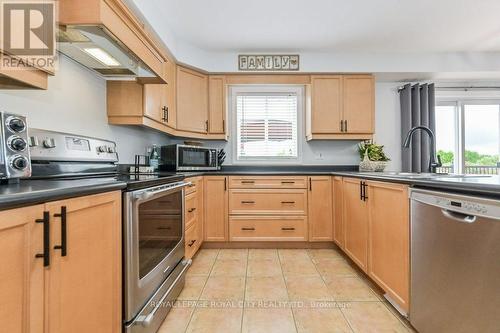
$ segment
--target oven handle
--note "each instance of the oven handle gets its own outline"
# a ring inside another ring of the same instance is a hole
[[[175,185],[161,186],[157,188],[159,189],[153,190],[155,189],[145,190],[147,191],[142,190],[139,192],[134,194],[133,196],[134,200],[143,201],[148,201],[150,200],[166,194],[167,193],[183,188],[192,184],[191,182],[180,182]]]
[[[184,276],[184,274],[189,267],[192,263],[191,259],[184,261],[185,265],[181,272],[179,274],[173,282],[169,288],[160,300],[156,304],[154,308],[147,316],[142,318],[138,318],[136,323],[141,325],[145,327],[148,327],[151,323],[155,315],[155,314],[163,304],[165,300],[176,286],[176,285],[180,279]]]

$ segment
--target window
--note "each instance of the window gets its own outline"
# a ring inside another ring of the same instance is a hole
[[[281,87],[245,88],[240,87],[233,90],[233,106],[237,110],[232,114],[235,114],[236,140],[236,160],[268,160],[295,160],[299,158],[298,128],[300,91],[297,89]]]
[[[500,146],[500,101],[460,101],[444,103],[439,103],[436,108],[436,128],[437,150],[443,161],[443,167],[439,172],[448,172],[472,174],[500,174],[500,162],[499,158]]]

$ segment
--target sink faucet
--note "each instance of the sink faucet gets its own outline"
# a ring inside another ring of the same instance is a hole
[[[428,171],[431,173],[436,173],[438,167],[442,167],[442,164],[440,156],[436,154],[435,136],[431,129],[425,126],[416,126],[411,129],[408,133],[404,141],[403,147],[409,148],[414,133],[418,130],[422,130],[426,132],[429,136],[430,140],[430,153],[429,166]]]

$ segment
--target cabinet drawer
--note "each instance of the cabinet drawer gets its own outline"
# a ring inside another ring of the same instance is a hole
[[[192,258],[201,244],[200,241],[198,229],[199,227],[197,223],[192,224],[186,231],[185,238],[185,257],[188,259]]]
[[[299,189],[254,189],[231,189],[229,195],[229,208],[230,214],[240,214],[247,215],[252,214],[277,215],[306,215],[307,205],[307,191]]]
[[[231,216],[229,221],[230,241],[307,241],[307,217],[303,216]]]
[[[198,196],[196,192],[195,192],[186,196],[185,201],[185,228],[188,229],[193,222],[197,219],[199,210],[198,204],[199,204]]]
[[[190,178],[186,179],[186,181],[191,183],[190,185],[186,187],[185,194],[187,195],[197,191],[198,188],[200,188],[201,184],[202,177],[192,177],[194,178]]]
[[[307,188],[307,177],[303,176],[229,176],[229,188],[242,188],[247,189],[256,188],[260,188],[264,189],[273,188],[279,189],[280,188],[303,189]]]

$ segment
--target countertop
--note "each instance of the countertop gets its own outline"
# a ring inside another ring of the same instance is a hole
[[[188,177],[207,175],[328,175],[359,178],[369,180],[390,182],[407,184],[416,188],[422,188],[440,191],[447,191],[486,196],[492,198],[500,199],[500,176],[456,178],[435,177],[431,178],[412,178],[396,177],[387,173],[372,173],[368,174],[357,172],[355,166],[340,166],[318,167],[314,166],[274,167],[236,167],[230,166],[218,171],[192,172],[180,172],[176,175]],[[112,177],[100,178],[64,180],[22,180],[17,184],[0,185],[0,210],[36,204],[73,197],[116,190],[126,189],[127,183]]]

